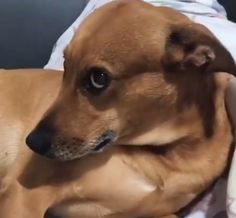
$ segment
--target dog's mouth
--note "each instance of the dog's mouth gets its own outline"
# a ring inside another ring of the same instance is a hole
[[[74,142],[72,147],[69,145],[64,145],[56,146],[52,146],[52,149],[45,155],[49,158],[64,162],[65,161],[69,161],[81,158],[90,154],[102,152],[105,149],[111,145],[116,141],[118,137],[116,133],[114,131],[110,130],[109,130],[96,139],[89,142],[87,147],[86,145],[82,143],[77,144]]]
[[[103,135],[99,137],[93,145],[92,153],[102,152],[103,150],[114,143],[117,139],[117,134],[113,131],[107,131],[107,132],[103,134]]]

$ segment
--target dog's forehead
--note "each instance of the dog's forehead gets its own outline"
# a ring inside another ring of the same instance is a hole
[[[135,0],[130,2],[124,1],[114,1],[117,3],[109,4],[99,9],[92,14],[83,24],[76,34],[69,47],[69,55],[71,60],[80,65],[90,65],[94,66],[106,64],[116,69],[115,71],[123,72],[128,71],[127,67],[132,65],[140,70],[145,67],[155,67],[160,65],[158,62],[163,54],[165,49],[165,44],[169,30],[169,25],[170,25],[168,13],[168,9],[156,8],[144,2]]]

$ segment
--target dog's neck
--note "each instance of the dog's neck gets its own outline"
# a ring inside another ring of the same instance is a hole
[[[228,119],[225,106],[224,97],[224,87],[220,87],[219,85],[215,85],[219,86],[211,92],[208,97],[204,89],[200,90],[202,91],[201,95],[196,97],[195,102],[190,106],[186,106],[184,110],[174,116],[161,124],[159,123],[151,129],[127,140],[127,138],[123,144],[122,140],[119,144],[134,145],[140,146],[145,145],[160,146],[164,146],[167,144],[175,144],[183,139],[190,140],[194,139],[194,141],[198,140],[200,141],[210,139],[215,135],[220,133],[228,124]],[[199,93],[199,89],[197,86],[196,89]]]
[[[224,101],[224,90],[220,88],[218,90],[217,88],[214,102],[216,110],[214,116],[214,122],[213,133],[211,137],[206,136],[203,121],[202,123],[201,115],[196,107],[185,111],[174,119],[170,120],[162,125],[159,125],[151,130],[129,141],[130,146],[127,148],[138,163],[142,163],[148,158],[150,164],[138,164],[137,170],[141,165],[144,172],[148,171],[147,169],[152,168],[155,173],[157,168],[161,172],[163,165],[163,161],[166,163],[171,163],[174,172],[186,171],[193,172],[199,172],[206,181],[211,180],[211,182],[222,173],[227,164],[227,160],[233,138],[231,131],[231,126],[227,114]],[[150,153],[154,154],[150,159]],[[157,172],[160,177],[161,173]]]
[[[196,108],[192,106],[192,108],[187,110],[187,111],[182,113],[178,116],[171,119],[147,131],[141,134],[136,137],[132,138],[125,142],[126,145],[135,145],[140,146],[145,145],[160,146],[173,143],[174,142],[178,141],[181,139],[190,137],[193,138],[200,138],[204,135],[204,131],[202,125],[202,120],[201,120]]]

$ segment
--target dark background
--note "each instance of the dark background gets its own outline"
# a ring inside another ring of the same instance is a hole
[[[87,3],[85,0],[0,0],[0,68],[23,68],[27,67],[36,68],[43,67],[48,60],[53,46],[57,39],[74,21],[79,15]]]
[[[222,6],[223,4],[227,12],[228,16],[229,19],[235,22],[236,22],[236,0],[218,0],[218,2],[222,4]]]
[[[86,0],[0,0],[0,68],[41,68],[47,63],[53,46],[57,39],[65,30],[80,14],[86,4]],[[225,6],[229,16],[228,17],[236,22],[236,0],[220,0],[219,2]]]

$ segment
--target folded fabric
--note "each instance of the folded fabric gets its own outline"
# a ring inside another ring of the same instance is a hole
[[[182,12],[183,13],[187,13],[192,14],[209,16],[216,17],[221,17],[226,18],[226,12],[223,6],[222,6],[215,0],[145,0],[145,1],[157,6],[161,5],[164,6],[170,7]]]
[[[228,217],[231,218],[236,218],[236,153],[235,151],[231,166],[230,173],[228,179],[227,196],[227,207]]]

